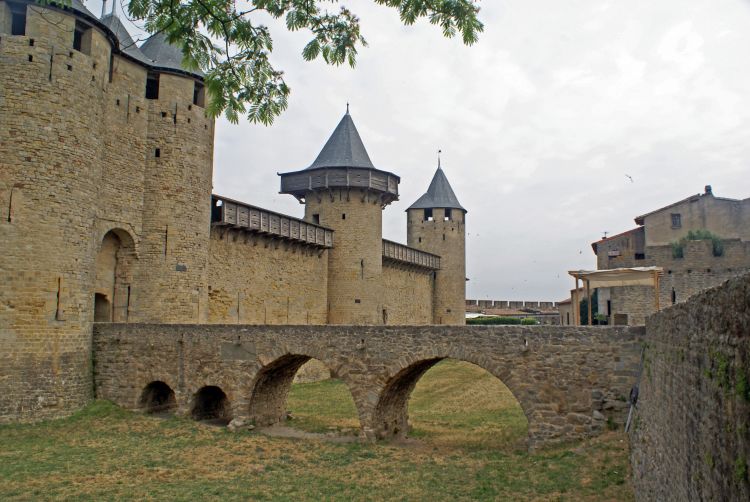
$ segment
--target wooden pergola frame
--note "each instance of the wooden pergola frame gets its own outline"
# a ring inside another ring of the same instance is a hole
[[[632,268],[607,269],[590,271],[582,270],[568,272],[574,279],[574,287],[572,296],[574,325],[581,326],[579,288],[579,279],[582,283],[587,300],[589,325],[592,325],[592,290],[601,287],[609,287],[639,285],[652,285],[654,289],[654,304],[656,312],[660,310],[659,292],[660,288],[660,275],[664,269],[660,267],[636,267]],[[593,281],[595,287],[591,287]]]

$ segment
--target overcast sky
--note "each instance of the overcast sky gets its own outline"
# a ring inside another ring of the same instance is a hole
[[[424,21],[407,28],[400,23],[396,11],[362,0],[342,2],[360,16],[363,32],[370,45],[360,51],[357,68],[327,66],[321,61],[305,63],[299,54],[310,35],[289,32],[275,24],[273,60],[293,89],[288,110],[270,127],[219,120],[216,127],[213,192],[299,217],[304,210],[291,195],[279,195],[278,173],[307,167],[315,158],[351,102],[351,113],[375,167],[401,175],[400,200],[384,210],[384,238],[406,242],[405,209],[425,191],[436,167],[436,150],[443,149],[442,166],[463,206],[467,207],[467,298],[557,301],[566,298],[573,282],[566,270],[596,267],[590,244],[608,231],[611,235],[634,227],[633,217],[701,191],[710,183],[716,196],[750,198],[750,0],[501,0],[481,2],[485,30],[478,44],[468,48],[457,39],[443,39],[439,29]]]

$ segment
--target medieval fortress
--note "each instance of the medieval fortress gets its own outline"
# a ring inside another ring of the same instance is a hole
[[[314,161],[308,168],[281,174],[281,190],[305,203],[304,219],[280,214],[211,194],[214,123],[204,112],[203,75],[183,69],[181,51],[156,34],[138,48],[116,15],[95,16],[77,0],[70,7],[42,7],[32,2],[0,0],[0,243],[0,421],[36,419],[63,415],[84,405],[92,396],[92,326],[94,322],[197,324],[345,324],[354,325],[463,324],[465,315],[465,211],[439,167],[426,193],[407,210],[408,245],[382,240],[382,210],[398,197],[399,176],[373,166],[348,111]]]
[[[649,296],[670,307],[652,314],[640,299],[643,292],[612,288],[599,296],[599,310],[620,326],[465,326],[465,212],[439,166],[425,194],[407,209],[407,244],[382,240],[382,211],[398,197],[399,175],[376,168],[369,158],[348,110],[310,166],[281,174],[281,192],[295,197],[306,206],[303,219],[280,214],[211,193],[214,122],[206,117],[203,75],[183,68],[181,52],[157,33],[138,48],[115,15],[94,16],[77,0],[70,7],[42,6],[28,0],[0,0],[0,422],[29,421],[68,415],[95,397],[129,408],[143,407],[144,399],[198,419],[210,415],[269,423],[285,419],[287,395],[296,371],[313,357],[335,372],[351,391],[363,437],[386,438],[407,433],[409,395],[423,373],[446,357],[471,362],[503,381],[518,401],[528,422],[528,448],[589,437],[634,418],[629,432],[633,483],[638,500],[748,500],[750,496],[750,387],[750,275],[732,277],[748,270],[747,202],[714,198],[710,190],[635,219],[640,227],[594,244],[599,270],[648,264],[664,267],[663,289],[654,287]],[[697,223],[718,233],[740,227],[725,237],[721,253],[706,242],[686,242],[677,257],[670,243]],[[635,317],[645,318],[645,326],[631,326]],[[693,286],[715,288],[693,294]]]

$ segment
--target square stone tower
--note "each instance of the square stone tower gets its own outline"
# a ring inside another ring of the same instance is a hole
[[[425,251],[441,256],[441,267],[435,274],[435,283],[433,301],[433,322],[437,324],[465,324],[465,216],[468,211],[461,206],[442,169],[439,164],[426,193],[407,209],[407,246]]]

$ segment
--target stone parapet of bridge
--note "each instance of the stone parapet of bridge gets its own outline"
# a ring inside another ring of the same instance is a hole
[[[101,324],[93,326],[96,396],[133,410],[140,407],[145,394],[156,385],[171,389],[177,414],[195,414],[196,402],[206,389],[220,389],[226,397],[227,417],[249,419],[261,425],[282,421],[286,414],[286,399],[296,371],[311,358],[318,359],[346,383],[358,411],[361,437],[370,439],[403,436],[408,432],[408,401],[415,384],[428,369],[446,357],[473,363],[500,379],[516,397],[528,421],[528,448],[533,449],[543,445],[589,437],[603,431],[608,420],[623,424],[627,410],[626,397],[636,380],[644,331],[643,327],[457,326],[332,326],[201,325]]]

